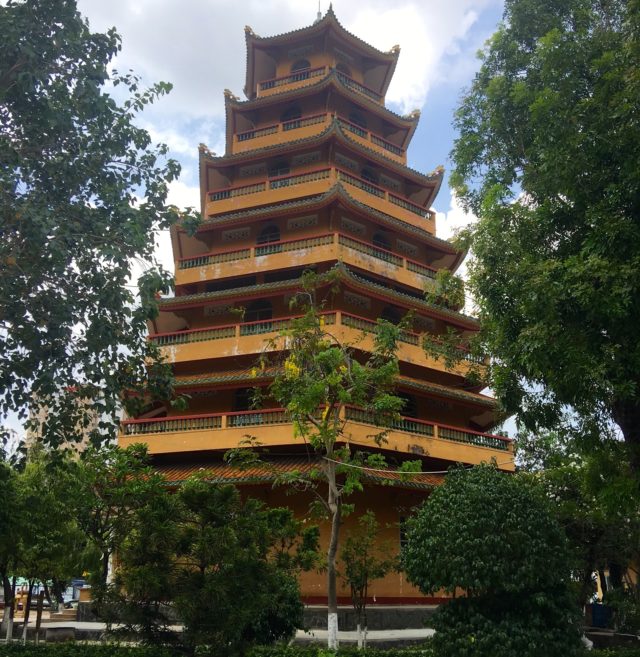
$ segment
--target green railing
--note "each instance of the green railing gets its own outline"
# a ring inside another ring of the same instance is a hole
[[[342,325],[346,326],[367,332],[372,333],[377,331],[377,322],[364,318],[346,313],[342,312]],[[405,331],[400,331],[399,340],[412,345],[419,345],[419,335]]]
[[[178,332],[150,335],[149,339],[157,344],[161,346],[170,346],[174,345],[207,341],[235,337],[235,326],[224,326],[222,327],[217,327],[189,330]]]
[[[179,432],[186,431],[210,429],[220,429],[222,426],[222,416],[218,414],[216,415],[182,416],[173,417],[155,418],[140,420],[129,420],[122,422],[122,430],[124,434],[129,436],[134,435]]]
[[[209,265],[230,262],[251,258],[251,248],[246,248],[214,254],[206,254],[190,258],[180,259],[179,264],[179,269],[186,269]]]
[[[434,269],[412,260],[407,259],[407,270],[433,279],[437,278],[436,277],[437,271]]]
[[[395,154],[396,155],[400,156],[404,153],[401,148],[379,137],[373,133],[370,133],[371,142]]]
[[[233,427],[264,426],[268,425],[285,424],[292,422],[289,416],[285,409],[275,409],[273,410],[266,410],[246,411],[229,414],[227,417],[227,427]]]
[[[335,72],[338,80],[348,88],[366,96],[378,102],[382,101],[382,96],[378,93],[353,79],[341,72],[336,70]]]
[[[488,434],[484,434],[477,432],[472,432],[461,429],[450,427],[438,426],[438,434],[440,438],[448,440],[506,451],[509,451],[509,440]]]
[[[331,169],[324,169],[296,175],[291,175],[274,178],[269,181],[269,185],[270,189],[276,189],[326,179],[330,177]]]
[[[403,263],[403,258],[391,252],[360,241],[341,234],[339,234],[339,243],[342,245],[370,256],[401,267]]]
[[[266,190],[266,183],[263,182],[243,186],[228,188],[212,192],[208,195],[211,201],[216,201],[223,200],[239,196],[249,195],[254,193],[261,192]]]
[[[266,90],[317,77],[323,75],[325,72],[325,66],[313,69],[304,69],[283,77],[266,80],[259,83],[259,90]]]
[[[279,124],[276,124],[265,127],[237,133],[237,141],[245,141],[277,133]]]
[[[341,180],[379,198],[385,198],[385,190],[372,183],[351,174],[343,170],[337,169],[337,176],[338,180]]]
[[[320,235],[321,236],[269,243],[255,247],[255,256],[262,256],[276,253],[287,252],[312,248],[333,243],[333,234]]]
[[[322,123],[326,120],[327,113],[324,113],[311,116],[303,117],[286,121],[281,124],[283,131],[288,131]]]
[[[422,217],[426,217],[428,213],[426,209],[415,204],[401,197],[389,193],[388,198],[391,203],[407,210]]]

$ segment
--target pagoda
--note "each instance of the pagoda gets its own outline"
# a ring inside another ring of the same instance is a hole
[[[325,326],[334,336],[367,354],[378,317],[396,322],[411,312],[412,328],[403,332],[397,353],[400,361],[398,392],[405,399],[404,416],[389,432],[381,448],[371,438],[378,431],[358,408],[346,408],[346,436],[355,449],[383,451],[391,471],[364,473],[365,493],[353,495],[356,513],[345,521],[347,532],[360,511],[374,509],[383,528],[381,541],[397,551],[403,539],[402,519],[441,482],[445,470],[456,462],[471,465],[494,460],[502,470],[513,470],[513,445],[508,438],[487,433],[499,420],[495,402],[480,392],[484,386],[469,379],[472,356],[462,349],[460,361],[447,369],[444,359],[430,356],[423,347],[423,336],[456,331],[463,345],[478,329],[477,321],[456,308],[424,299],[439,269],[455,271],[465,254],[436,236],[435,213],[431,208],[443,178],[442,167],[426,175],[407,166],[407,149],[418,124],[419,111],[403,117],[385,107],[385,96],[399,57],[399,46],[383,53],[346,31],[331,9],[309,27],[265,39],[246,27],[246,101],[225,90],[226,152],[220,157],[201,145],[199,152],[202,223],[193,236],[177,225],[171,233],[175,265],[175,295],[160,301],[161,312],[150,328],[150,339],[158,343],[174,369],[178,392],[188,397],[189,413],[156,403],[141,416],[123,421],[119,445],[145,441],[156,467],[175,485],[200,469],[208,470],[213,480],[237,483],[245,492],[276,506],[290,506],[300,518],[307,515],[310,497],[272,487],[273,472],[314,467],[283,409],[251,407],[253,386],[267,386],[274,372],[254,370],[257,359],[291,319],[290,300],[301,288],[301,276],[306,269],[322,273],[334,268],[341,285],[325,312]],[[397,572],[374,583],[370,593],[377,603],[419,603],[427,600]],[[249,435],[267,449],[271,468],[237,469],[225,463],[223,453],[241,444]],[[326,576],[309,572],[301,577],[302,594],[308,602],[326,602]],[[422,461],[423,473],[406,480],[393,473],[393,465],[409,459]],[[327,542],[328,527],[321,527],[321,541]],[[348,600],[348,589],[340,590],[341,601]]]

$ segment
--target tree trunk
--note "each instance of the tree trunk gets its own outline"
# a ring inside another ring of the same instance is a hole
[[[13,635],[14,614],[15,602],[16,577],[15,574],[12,579],[11,589],[9,599],[9,616],[6,629],[6,642],[9,643],[12,641]]]
[[[106,586],[109,572],[109,564],[110,554],[106,550],[102,557],[101,572],[101,583]]]
[[[45,595],[45,591],[44,589],[39,592],[37,603],[37,616],[36,620],[35,641],[37,645],[39,642],[39,637],[41,625],[43,608],[43,603]]]
[[[28,631],[28,625],[31,608],[32,595],[33,591],[34,581],[30,580],[29,582],[27,598],[24,609],[24,613],[23,634],[22,638],[24,643],[26,643]]]
[[[613,418],[622,432],[628,450],[630,466],[636,477],[640,477],[640,401],[636,400],[625,400],[616,402],[613,405],[612,412]]]
[[[334,462],[327,462],[328,488],[328,504],[332,514],[331,533],[327,557],[327,578],[328,600],[328,630],[327,645],[330,650],[338,650],[338,617],[337,594],[336,560],[341,520],[341,500],[336,488],[336,471]]]
[[[8,621],[9,621],[9,611],[11,604],[11,581],[6,572],[6,570],[3,570],[1,575],[2,579],[3,591],[4,607],[2,620],[0,626],[0,634],[6,633]]]

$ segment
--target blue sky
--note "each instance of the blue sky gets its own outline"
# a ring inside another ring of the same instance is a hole
[[[114,65],[120,70],[132,69],[147,82],[161,80],[173,82],[173,93],[143,113],[140,121],[151,133],[153,138],[168,143],[172,156],[183,164],[182,177],[172,188],[171,199],[177,206],[198,205],[197,174],[197,146],[202,141],[214,152],[222,153],[224,140],[223,90],[227,88],[241,97],[244,80],[245,56],[244,26],[249,24],[258,35],[268,36],[312,24],[318,10],[318,0],[117,0],[107,3],[102,0],[78,0],[79,9],[88,19],[92,29],[99,31],[115,26],[123,38],[123,50]],[[337,17],[348,30],[382,50],[388,50],[397,43],[401,48],[399,63],[387,97],[387,104],[395,111],[406,113],[417,108],[423,113],[409,152],[409,165],[427,173],[442,163],[449,170],[448,156],[453,144],[452,116],[463,88],[469,84],[478,65],[476,52],[495,29],[502,13],[502,0],[451,0],[447,2],[396,0],[337,0],[332,4]],[[436,201],[438,235],[447,238],[456,227],[469,221],[452,200],[446,181]],[[172,265],[167,235],[159,239],[158,256],[167,268]],[[322,13],[328,9],[328,1],[320,0]]]

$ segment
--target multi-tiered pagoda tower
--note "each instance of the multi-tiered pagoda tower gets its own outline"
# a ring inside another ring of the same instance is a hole
[[[160,315],[151,328],[151,338],[162,346],[175,371],[179,390],[189,396],[189,414],[164,406],[154,407],[141,417],[123,422],[121,445],[145,441],[158,468],[176,483],[201,467],[210,470],[212,478],[239,483],[271,504],[288,505],[304,517],[310,500],[302,494],[292,497],[271,485],[272,470],[237,470],[223,463],[222,455],[250,435],[267,448],[276,470],[312,467],[284,412],[276,408],[250,409],[251,387],[269,384],[270,371],[254,371],[258,356],[290,318],[289,300],[299,290],[302,271],[338,269],[342,287],[325,314],[325,324],[342,342],[355,344],[363,353],[372,347],[371,335],[380,316],[395,322],[411,311],[414,330],[405,332],[398,350],[401,372],[397,390],[406,398],[405,418],[390,431],[383,449],[390,464],[421,458],[425,473],[442,472],[454,463],[476,464],[493,459],[506,471],[514,468],[510,440],[485,433],[496,421],[496,405],[466,378],[471,365],[466,359],[451,369],[425,353],[421,345],[423,333],[440,334],[455,328],[462,343],[478,329],[476,321],[454,309],[427,303],[424,292],[440,268],[455,271],[464,254],[435,235],[435,213],[430,209],[442,181],[442,168],[426,176],[406,165],[406,152],[420,115],[399,116],[385,107],[384,100],[399,54],[399,47],[382,53],[343,29],[331,10],[311,27],[264,39],[246,27],[247,64],[244,102],[226,90],[226,154],[220,157],[200,147],[200,180],[203,223],[193,238],[178,227],[172,233],[176,273],[174,298],[162,299]],[[392,474],[368,472],[366,492],[354,498],[357,509],[375,508],[392,550],[400,547],[402,518],[442,480],[442,474],[423,474],[405,482]],[[425,601],[397,572],[376,584],[372,592],[378,603]],[[377,431],[359,409],[347,409],[347,438],[356,449],[379,449],[370,437]],[[306,600],[326,600],[324,575],[312,573],[302,579]]]

